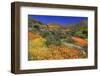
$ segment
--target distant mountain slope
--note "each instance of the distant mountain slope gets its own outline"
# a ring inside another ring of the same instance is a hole
[[[28,17],[28,27],[30,32],[32,29],[37,29],[46,28],[48,26],[46,25],[41,22],[31,18],[32,17]]]
[[[47,27],[51,29],[57,28],[58,30],[59,28],[66,29],[67,28],[73,30],[77,30],[81,28],[85,28],[84,29],[89,27],[87,26],[88,24],[87,20],[84,20],[76,24],[72,24],[74,23],[65,25],[60,25],[56,23],[51,23],[45,24],[41,22],[30,17],[28,17],[28,26],[30,30],[32,27],[39,28],[47,28]]]
[[[64,27],[64,28],[68,28],[73,30],[77,29],[76,30],[80,28],[87,28],[88,27],[88,23],[87,20],[84,20],[76,24],[69,24],[65,26]]]

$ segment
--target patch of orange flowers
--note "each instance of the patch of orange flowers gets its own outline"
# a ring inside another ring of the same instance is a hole
[[[58,56],[58,60],[59,58],[62,59],[70,59],[79,58],[79,56],[81,52],[79,50],[75,49],[68,48],[67,46],[60,46],[50,45],[49,48],[50,52],[51,50],[54,57],[53,59],[55,59],[55,56]]]
[[[79,37],[72,37],[72,38],[75,42],[75,44],[82,46],[88,45],[87,44],[87,40],[85,40]]]
[[[29,40],[36,39],[37,38],[41,38],[41,36],[37,33],[35,33],[35,36],[32,32],[28,32],[28,36]]]
[[[32,32],[28,32],[28,36],[29,40],[31,40],[35,37],[34,36]]]

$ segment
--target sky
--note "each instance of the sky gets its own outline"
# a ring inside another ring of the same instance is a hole
[[[32,18],[45,24],[52,23],[58,24],[61,25],[74,24],[75,23],[76,24],[83,20],[88,20],[88,18],[86,17],[75,17],[71,16],[73,17],[69,16],[58,16],[44,15],[27,15],[30,16]]]

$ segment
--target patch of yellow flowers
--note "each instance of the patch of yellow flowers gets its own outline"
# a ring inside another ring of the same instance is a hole
[[[45,41],[47,40],[43,39],[45,38],[40,37],[36,38],[31,40],[30,39],[28,43],[29,47],[28,46],[29,54],[29,58],[32,59],[41,59],[39,60],[44,59],[48,58],[48,54],[50,54],[50,51],[46,51],[49,49],[46,47],[45,46]]]

